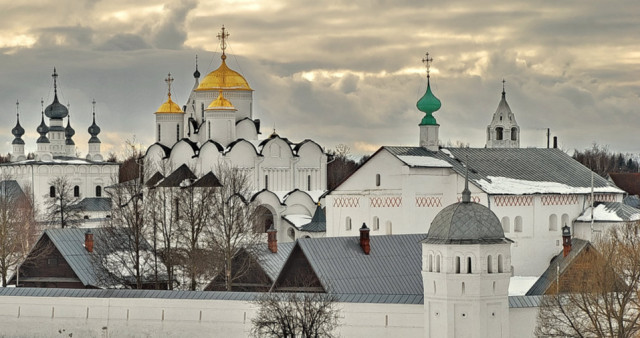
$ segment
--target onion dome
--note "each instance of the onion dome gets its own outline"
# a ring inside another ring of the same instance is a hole
[[[201,74],[200,73],[198,69],[198,58],[196,54],[195,72],[193,74],[194,78],[199,79]]]
[[[36,142],[39,143],[50,143],[49,140],[46,135],[49,131],[49,129],[44,120],[44,112],[42,112],[41,116],[41,122],[39,126],[38,126],[36,130],[40,135]]]
[[[430,63],[434,60],[429,57],[429,53],[427,53],[426,58],[422,60],[426,65],[427,69],[427,89],[425,93],[418,101],[416,105],[419,110],[425,113],[420,125],[437,125],[436,119],[435,119],[432,114],[441,108],[441,102],[432,92],[430,86],[430,72],[429,74]]]
[[[432,222],[426,238],[422,243],[443,244],[488,244],[507,243],[512,241],[505,237],[501,223],[497,216],[488,208],[478,203],[471,202],[471,194],[468,188],[468,174],[467,174],[461,202],[447,206],[436,215]]]
[[[220,89],[218,98],[211,102],[210,104],[207,108],[207,110],[236,110],[230,101],[227,100],[223,95],[222,89],[221,91]]]
[[[229,68],[226,63],[226,56],[225,52],[226,48],[226,40],[229,35],[225,30],[223,25],[221,32],[217,35],[221,42],[222,55],[221,56],[222,62],[218,69],[211,72],[206,76],[205,76],[196,90],[198,91],[213,90],[231,90],[252,91],[252,90],[245,78],[237,72]]]
[[[75,145],[74,140],[73,142],[72,138],[75,134],[75,130],[71,127],[70,122],[70,116],[69,116],[67,121],[67,125],[65,129],[65,139],[66,137],[65,144],[68,145]]]
[[[11,131],[11,132],[15,138],[12,143],[13,144],[24,144],[24,142],[21,138],[25,133],[25,132],[24,128],[20,125],[18,108],[17,109],[17,120],[16,125]],[[17,107],[19,106],[19,102],[15,102]]]
[[[62,119],[68,115],[68,109],[64,105],[59,102],[57,95],[57,79],[58,75],[54,67],[54,72],[52,76],[54,80],[54,102],[47,106],[44,112],[47,117],[51,119]]]
[[[184,114],[184,112],[179,105],[172,101],[171,96],[171,84],[174,80],[169,73],[165,81],[168,85],[168,97],[167,101],[160,106],[156,112],[156,114]]]
[[[89,143],[101,143],[101,142],[97,136],[100,132],[101,131],[98,125],[96,124],[95,119],[95,103],[96,105],[95,98],[92,102],[93,106],[93,120],[92,125],[88,128],[88,132],[91,136],[91,137],[88,142]]]

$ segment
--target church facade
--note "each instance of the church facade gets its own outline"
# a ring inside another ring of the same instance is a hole
[[[228,35],[224,27],[219,35],[222,51],[220,66],[201,79],[197,66],[194,75],[195,83],[185,104],[181,107],[171,99],[171,75],[166,80],[170,87],[167,100],[155,113],[156,143],[150,146],[145,155],[145,162],[152,171],[172,171],[185,164],[199,177],[216,170],[221,164],[236,168],[246,173],[250,179],[254,193],[253,199],[258,200],[261,216],[261,228],[268,229],[272,224],[278,232],[278,241],[290,241],[303,236],[314,237],[324,235],[324,231],[306,231],[302,228],[310,222],[320,198],[326,191],[327,157],[322,147],[312,140],[293,142],[273,131],[268,137],[261,137],[261,121],[253,117],[253,90],[243,76],[229,67],[226,62],[227,56],[225,52]]]
[[[60,193],[52,183],[55,178],[65,178],[71,186],[73,198],[81,202],[86,199],[102,198],[106,196],[104,188],[112,183],[117,178],[119,166],[117,163],[105,162],[101,151],[101,142],[98,137],[100,130],[95,119],[95,99],[93,103],[93,124],[87,129],[91,137],[88,142],[88,152],[85,158],[78,157],[76,153],[77,149],[73,138],[75,131],[71,125],[68,108],[59,102],[57,91],[57,72],[54,68],[53,78],[54,86],[54,101],[45,108],[42,101],[41,123],[35,130],[41,135],[36,141],[36,151],[33,158],[28,159],[25,153],[25,142],[22,138],[25,132],[19,121],[19,109],[16,115],[16,124],[12,131],[14,138],[12,142],[11,162],[0,164],[0,169],[3,181],[16,181],[24,193],[31,197],[39,211],[38,220],[43,221],[52,221],[45,218],[47,199],[58,197]],[[85,221],[96,214],[89,210],[84,215]],[[107,216],[109,212],[105,210],[100,217]],[[45,116],[49,120],[46,124]]]

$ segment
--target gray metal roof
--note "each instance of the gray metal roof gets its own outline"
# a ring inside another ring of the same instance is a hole
[[[591,188],[592,171],[575,160],[559,149],[535,148],[442,148],[437,152],[433,152],[421,147],[404,147],[386,146],[382,147],[400,159],[399,156],[424,156],[447,161],[452,165],[452,169],[461,175],[465,175],[466,168],[463,163],[469,163],[469,181],[487,193],[498,194],[502,193],[509,194],[514,192],[506,188],[502,191],[489,191],[478,182],[482,180],[492,182],[489,177],[502,177],[516,180],[540,182],[552,182],[574,188]],[[605,179],[596,174],[594,178],[594,188],[606,188],[609,192],[624,193]],[[566,193],[561,188],[557,192],[547,189],[528,193]]]
[[[459,202],[446,207],[437,214],[431,224],[427,238],[423,241],[427,243],[448,244],[452,243],[463,244],[492,243],[505,243],[510,240],[505,239],[503,228],[500,221],[494,213],[486,207],[477,203],[469,202]]]
[[[326,232],[326,217],[324,212],[320,205],[318,205],[312,218],[310,222],[300,227],[300,231],[311,232]]]
[[[544,295],[547,290],[552,283],[555,282],[557,275],[558,267],[561,276],[571,264],[575,258],[579,256],[582,251],[591,246],[590,242],[572,237],[572,249],[566,257],[563,256],[563,252],[561,252],[552,259],[550,265],[529,290],[527,291],[526,296],[540,295]]]
[[[278,243],[278,248],[277,253],[273,253],[270,251],[265,243],[260,243],[252,252],[257,258],[258,262],[267,275],[268,275],[272,282],[276,279],[296,242],[288,242],[286,243]]]
[[[183,164],[177,169],[164,179],[158,183],[157,183],[156,187],[181,187],[183,182],[186,180],[193,180],[197,179],[194,173],[190,170],[186,164]]]
[[[601,222],[611,222],[612,220],[608,214],[614,214],[618,217],[620,222],[637,221],[640,217],[640,209],[635,208],[624,203],[616,202],[594,202],[594,208],[596,211],[594,214],[594,221]],[[592,211],[592,207],[588,207],[578,217],[577,221],[583,221],[590,220]],[[599,212],[602,208],[605,213],[604,215]],[[603,218],[599,217],[603,216]]]
[[[111,211],[111,198],[103,197],[93,197],[91,198],[85,198],[81,200],[81,201],[74,205],[74,207],[78,208],[83,211],[91,211],[95,212],[106,211]]]
[[[249,292],[203,291],[159,290],[137,290],[115,289],[71,289],[49,288],[0,288],[0,297],[58,297],[87,298],[164,299],[222,300],[253,301],[265,293]],[[350,303],[407,304],[424,304],[424,299],[422,295],[402,295],[404,296],[377,294],[334,294],[339,302]],[[509,296],[509,308],[517,308],[538,307],[542,296]]]
[[[629,196],[628,196],[623,199],[623,203],[629,206],[636,208],[640,208],[640,197],[637,195],[631,195]]]
[[[191,187],[221,187],[222,185],[217,177],[210,170],[210,172],[206,174],[192,184]]]
[[[423,295],[423,288],[421,270],[421,241],[425,238],[425,234],[412,234],[408,235],[391,235],[371,236],[370,241],[371,250],[369,255],[365,255],[359,244],[359,237],[340,237],[299,239],[297,242],[323,286],[325,290],[338,294],[389,295]]]
[[[4,180],[0,182],[0,196],[5,196],[11,199],[17,200],[26,196],[21,188],[18,183],[14,180]]]

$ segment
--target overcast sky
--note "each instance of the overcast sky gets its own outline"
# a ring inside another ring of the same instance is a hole
[[[15,123],[16,100],[20,101],[21,125],[28,131],[24,138],[28,151],[34,151],[41,97],[47,106],[53,99],[51,72],[57,66],[61,102],[70,104],[71,119],[79,152],[86,155],[92,98],[96,100],[97,123],[102,129],[103,152],[121,151],[122,140],[135,138],[146,147],[154,141],[154,112],[167,99],[164,79],[169,71],[175,79],[173,99],[183,105],[192,87],[195,55],[199,56],[199,67],[203,76],[220,65],[220,49],[216,36],[223,24],[229,31],[228,65],[243,74],[254,91],[254,118],[261,118],[263,136],[269,135],[274,127],[280,135],[297,142],[310,137],[329,150],[341,143],[348,144],[354,154],[368,154],[382,145],[417,145],[422,113],[414,106],[426,89],[426,72],[421,60],[427,50],[433,58],[431,83],[434,94],[442,101],[442,108],[434,114],[440,126],[441,141],[462,141],[474,147],[484,147],[486,127],[499,102],[503,77],[506,81],[507,99],[522,130],[522,146],[546,147],[546,127],[558,138],[561,149],[585,149],[595,142],[622,152],[639,153],[638,130],[640,123],[640,0],[589,1],[490,1],[486,0],[442,1],[409,0],[287,1],[210,0],[160,1],[38,0],[26,2],[2,0],[3,18],[0,22],[0,152],[10,152],[11,130]]]

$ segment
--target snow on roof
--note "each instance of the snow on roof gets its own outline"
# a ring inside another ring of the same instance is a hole
[[[307,215],[297,214],[293,214],[291,215],[287,215],[283,216],[286,220],[299,229],[304,225],[305,225],[311,222],[312,217]]]
[[[307,191],[305,190],[306,193],[311,197],[314,202],[318,202],[321,197],[326,191],[324,190],[313,190]]]
[[[608,203],[603,203],[596,205],[593,209],[593,220],[601,222],[612,222],[635,221],[640,220],[640,210],[638,210],[620,203],[614,202],[610,202]],[[592,207],[589,207],[575,220],[585,222],[590,222],[592,215]]]
[[[532,287],[539,277],[529,276],[514,276],[510,278],[508,293],[509,296],[521,296],[526,294],[528,290]]]
[[[451,164],[443,160],[431,157],[423,156],[414,156],[406,155],[404,156],[398,156],[399,159],[404,162],[410,166],[429,167],[433,167],[450,168],[453,166]]]
[[[503,177],[487,176],[490,182],[484,179],[474,180],[476,184],[478,184],[481,189],[489,194],[519,194],[523,195],[530,194],[589,194],[591,191],[591,187],[574,187],[564,184],[556,182],[532,181]],[[595,187],[593,192],[600,193],[620,193],[620,189],[610,186],[603,187]]]

